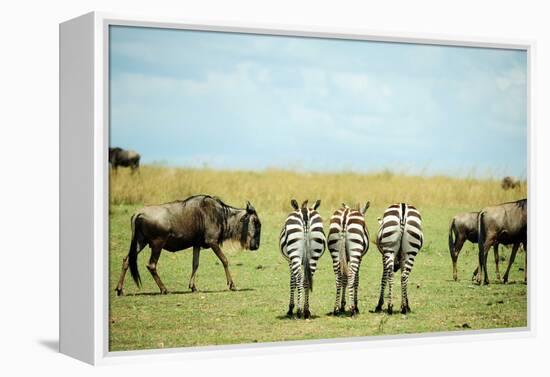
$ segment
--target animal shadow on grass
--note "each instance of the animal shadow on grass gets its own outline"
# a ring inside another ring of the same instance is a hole
[[[304,318],[299,318],[294,314],[291,316],[286,315],[288,314],[282,314],[284,315],[280,315],[276,316],[277,319],[282,320],[289,320],[304,321]],[[317,319],[320,317],[317,315],[311,314],[309,319],[312,320]]]
[[[204,293],[208,294],[223,293],[239,292],[256,291],[252,288],[242,288],[240,289],[236,289],[232,291],[227,289],[221,290],[197,290],[196,292],[190,291],[169,291],[167,295],[178,295],[195,294]],[[138,292],[131,294],[126,294],[126,296],[162,296],[161,292]]]

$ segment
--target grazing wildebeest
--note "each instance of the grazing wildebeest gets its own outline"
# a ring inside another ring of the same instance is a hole
[[[507,176],[502,179],[501,186],[503,190],[513,189],[517,187],[520,187],[521,184],[519,180],[513,177]]]
[[[453,266],[453,279],[457,281],[457,261],[460,253],[465,242],[469,241],[475,244],[478,244],[478,225],[477,221],[479,212],[469,212],[458,214],[452,218],[449,229],[449,235],[448,239],[449,245],[449,249]],[[500,281],[498,242],[493,245],[497,279]],[[477,267],[473,273],[472,279],[476,277],[479,269]]]
[[[109,162],[116,173],[118,166],[131,168],[132,173],[136,171],[139,167],[140,156],[137,152],[130,150],[124,150],[121,148],[116,147],[114,148],[109,148]]]
[[[478,241],[479,253],[479,272],[477,276],[477,282],[480,284],[489,284],[487,273],[486,258],[488,249],[496,243],[507,245],[513,244],[512,251],[507,269],[503,279],[504,284],[508,281],[509,270],[514,261],[517,250],[522,243],[526,254],[525,261],[525,282],[527,278],[527,199],[522,199],[514,202],[510,202],[486,208],[480,211],[478,218],[478,231],[479,237]]]
[[[147,244],[151,247],[151,255],[147,267],[162,293],[166,295],[167,291],[157,272],[157,265],[162,249],[173,252],[193,247],[192,273],[189,283],[189,287],[192,291],[196,291],[195,278],[199,263],[199,256],[201,248],[211,248],[222,263],[224,268],[229,289],[236,290],[228,266],[228,262],[220,246],[227,240],[239,241],[243,248],[256,251],[260,245],[261,222],[254,208],[248,201],[245,209],[236,208],[226,204],[218,198],[207,195],[195,195],[184,200],[158,205],[146,206],[134,214],[131,219],[132,238],[128,255],[123,260],[122,271],[116,290],[118,295],[122,294],[125,274],[129,266],[132,277],[137,285],[141,287],[141,281],[137,265],[137,255]]]

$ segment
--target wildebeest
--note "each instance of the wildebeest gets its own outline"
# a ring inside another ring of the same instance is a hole
[[[137,152],[130,150],[125,150],[121,148],[116,147],[114,148],[109,148],[109,162],[114,171],[116,172],[119,166],[131,168],[132,173],[136,171],[139,167],[140,156]]]
[[[453,266],[453,279],[457,281],[457,261],[460,253],[465,242],[469,241],[475,244],[478,244],[478,216],[479,212],[469,212],[458,214],[452,218],[449,229],[448,244]],[[497,279],[500,281],[498,242],[493,245]],[[478,269],[477,267],[473,273],[473,278],[477,277]]]
[[[501,186],[503,190],[513,189],[517,187],[520,187],[521,184],[519,180],[513,177],[507,176],[502,179]]]
[[[508,281],[509,270],[514,261],[517,250],[522,242],[526,254],[525,277],[525,282],[527,277],[527,199],[522,199],[514,202],[510,202],[486,208],[480,211],[478,218],[478,229],[479,237],[478,241],[479,253],[479,272],[477,276],[477,280],[479,284],[489,284],[487,273],[486,258],[488,249],[496,243],[507,245],[513,244],[512,251],[507,269],[503,279],[504,284]]]
[[[137,285],[141,287],[141,281],[137,265],[137,255],[147,244],[151,247],[151,255],[147,267],[158,286],[162,294],[166,294],[167,290],[157,272],[157,265],[162,249],[173,252],[193,247],[193,253],[192,272],[189,283],[189,287],[192,291],[196,291],[195,278],[199,263],[199,255],[201,249],[211,248],[222,263],[224,268],[229,289],[236,290],[228,266],[228,262],[221,248],[224,241],[229,240],[239,241],[243,249],[257,250],[260,245],[261,222],[254,208],[248,201],[245,209],[236,208],[228,205],[218,198],[207,195],[196,195],[181,201],[176,201],[164,204],[147,206],[136,212],[131,218],[132,237],[128,255],[123,260],[122,271],[116,290],[118,295],[122,294],[125,274],[129,266],[133,279]]]

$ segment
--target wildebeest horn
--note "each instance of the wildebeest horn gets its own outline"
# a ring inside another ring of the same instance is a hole
[[[292,207],[296,210],[300,209],[299,208],[298,203],[295,199],[292,199],[291,202]]]
[[[307,208],[308,200],[306,200],[302,203],[301,207],[303,208]]]
[[[318,201],[317,199],[313,207],[316,211],[317,209],[320,205],[321,204],[321,200],[318,199]]]
[[[370,207],[370,201],[367,201],[367,202],[364,207],[362,211],[363,216],[364,215],[369,207]]]
[[[253,207],[249,201],[247,201],[246,204],[246,209],[248,213],[253,213],[255,212],[255,208]]]

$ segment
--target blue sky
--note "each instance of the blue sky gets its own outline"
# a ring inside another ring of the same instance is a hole
[[[413,174],[434,174],[491,176],[512,175],[525,178],[527,167],[527,57],[524,51],[272,36],[128,27],[110,27],[111,145],[140,151],[144,163],[159,162],[174,166],[258,170],[269,168],[293,169],[305,171],[346,171],[371,172],[386,169]]]

